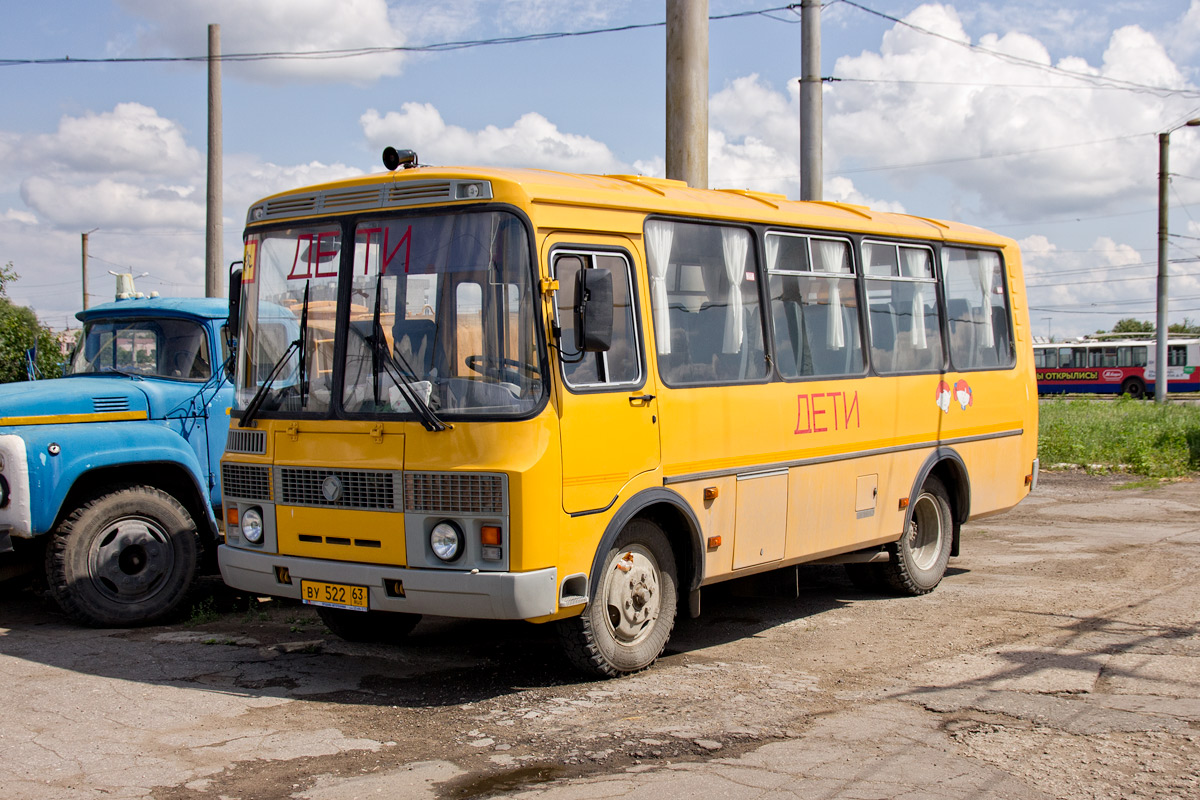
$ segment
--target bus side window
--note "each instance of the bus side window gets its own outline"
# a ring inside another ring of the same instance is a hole
[[[934,272],[932,251],[924,247],[900,246],[892,243],[866,242],[863,246],[868,296],[872,362],[878,373],[934,371],[943,369],[944,361],[936,280]]]
[[[767,373],[763,332],[752,236],[743,228],[650,219],[645,226],[646,242],[656,345],[660,372],[667,385],[735,383],[763,380]]]
[[[633,281],[629,260],[623,255],[608,253],[569,252],[556,254],[553,263],[554,276],[560,284],[555,294],[555,315],[561,334],[558,339],[564,379],[569,387],[579,389],[638,385],[642,382],[641,355],[636,323]],[[610,350],[603,352],[579,352],[575,350],[574,308],[576,301],[576,277],[581,269],[606,269],[613,275],[613,336]]]
[[[942,251],[943,278],[947,305],[951,361],[955,369],[961,370],[1012,366],[1015,362],[1015,351],[1013,346],[1003,264],[998,254],[991,251],[978,251],[946,246]],[[1067,362],[1060,359],[1058,366],[1067,366]]]

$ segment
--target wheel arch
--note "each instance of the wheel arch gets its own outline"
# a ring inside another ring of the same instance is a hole
[[[122,487],[140,485],[156,488],[174,497],[188,512],[196,526],[206,551],[215,543],[217,536],[214,516],[206,495],[197,484],[191,470],[178,462],[168,461],[113,464],[89,469],[78,476],[64,497],[54,523],[55,529],[76,509],[92,499]]]
[[[680,596],[697,591],[703,579],[703,550],[700,524],[693,511],[681,495],[670,489],[657,487],[636,493],[621,506],[610,520],[598,544],[589,574],[589,587],[597,586],[604,563],[604,558],[628,523],[637,518],[644,518],[658,524],[671,546],[680,583]]]
[[[907,530],[910,524],[915,501],[929,476],[937,477],[948,492],[952,509],[953,523],[953,539],[951,555],[956,557],[959,553],[961,525],[968,520],[970,513],[970,483],[968,470],[962,458],[954,449],[947,447],[937,447],[926,459],[917,473],[912,485],[902,530]]]

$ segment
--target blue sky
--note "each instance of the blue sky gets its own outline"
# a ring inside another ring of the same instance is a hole
[[[822,12],[822,74],[834,79],[825,85],[825,198],[984,225],[1021,241],[1027,265],[1035,333],[1063,337],[1110,326],[1121,315],[1153,319],[1158,133],[1200,114],[1200,0],[1022,0],[945,3],[831,1]],[[224,64],[225,262],[237,258],[245,209],[257,197],[293,186],[379,170],[383,145],[416,148],[423,163],[520,165],[588,172],[664,173],[664,28],[654,28],[444,51],[332,59],[280,59]],[[180,295],[203,294],[207,70],[203,63],[2,64],[0,86],[8,111],[0,120],[0,263],[12,262],[21,279],[8,292],[53,327],[63,327],[80,306],[80,232],[99,229],[90,236],[89,291],[93,304],[111,298],[114,271],[148,272],[138,288]],[[1,0],[0,60],[204,56],[209,23],[221,23],[223,53],[283,52],[418,45],[656,23],[665,19],[664,3],[621,0],[447,0],[436,4],[390,0]],[[715,187],[752,188],[799,196],[797,80],[801,55],[798,11],[781,10],[710,23],[710,183]],[[1200,129],[1182,129],[1171,137],[1172,320],[1200,320]],[[773,0],[709,0],[713,17],[779,7]]]

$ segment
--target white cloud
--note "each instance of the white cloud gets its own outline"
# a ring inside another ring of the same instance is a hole
[[[390,10],[385,0],[171,0],[119,0],[123,9],[148,21],[133,47],[144,53],[166,52],[178,56],[206,56],[208,24],[221,24],[221,54],[323,51],[402,46],[407,43],[405,22],[398,11]],[[222,71],[266,82],[294,81],[367,82],[400,74],[407,56],[399,51],[367,56],[309,59],[300,58],[224,63]]]
[[[951,182],[956,192],[977,197],[981,212],[1029,220],[1068,209],[1073,213],[1126,203],[1131,192],[1147,195],[1153,188],[1154,146],[1147,136],[1180,114],[1185,106],[1149,93],[1112,90],[986,54],[898,25],[884,35],[879,51],[837,59],[832,74],[845,79],[826,93],[826,153],[832,167],[920,164],[919,170],[895,170],[885,174],[897,187],[907,188],[922,177],[939,176]],[[1058,68],[1095,77],[1182,88],[1187,82],[1160,44],[1142,29],[1131,26],[1114,31],[1099,67],[1075,58],[1059,60]],[[988,34],[978,41],[982,48],[1050,67],[1050,56],[1042,44],[1024,33]],[[905,21],[960,42],[968,38],[953,7],[925,4],[909,14]],[[1181,152],[1182,163],[1197,163],[1191,150]]]
[[[39,171],[58,170],[73,173],[120,173],[189,176],[204,168],[204,158],[198,150],[187,145],[184,132],[178,124],[159,116],[153,108],[132,102],[118,104],[112,111],[62,117],[56,132],[21,138],[8,134],[7,147],[0,147],[0,163],[14,172],[35,169]]]
[[[372,147],[377,149],[400,142],[417,151],[422,164],[469,164],[529,167],[588,173],[629,172],[629,167],[618,160],[606,145],[588,137],[564,132],[543,116],[534,112],[525,113],[510,126],[503,128],[493,125],[474,131],[446,123],[432,104],[404,103],[399,112],[393,111],[383,114],[372,108],[359,118],[364,134]]]
[[[189,197],[190,193],[164,186],[141,186],[105,178],[93,183],[64,187],[61,183],[42,176],[33,176],[22,184],[22,198],[40,217],[61,228],[111,227],[126,230],[153,227],[184,228],[204,225],[205,211],[204,198]]]

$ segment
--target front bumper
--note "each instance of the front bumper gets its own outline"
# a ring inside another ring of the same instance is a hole
[[[301,599],[300,581],[304,579],[368,587],[370,609],[427,615],[485,619],[528,619],[553,614],[557,609],[557,569],[553,567],[524,573],[413,569],[295,557],[253,551],[222,545],[217,550],[222,579],[231,587],[257,594]],[[402,581],[404,597],[390,596],[385,589],[385,581]],[[277,568],[285,569],[291,578],[290,585],[277,580]]]

